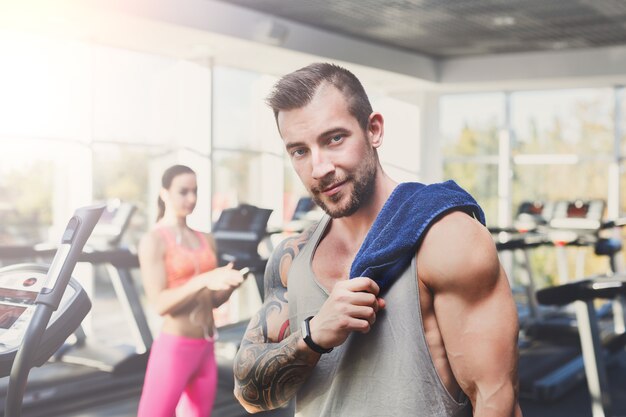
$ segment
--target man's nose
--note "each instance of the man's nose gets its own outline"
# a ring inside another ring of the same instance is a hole
[[[313,152],[312,159],[312,177],[315,179],[320,179],[324,177],[335,170],[334,164],[330,158],[323,152]]]

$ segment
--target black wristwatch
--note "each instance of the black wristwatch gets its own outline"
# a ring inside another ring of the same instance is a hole
[[[301,332],[304,342],[314,351],[318,353],[323,354],[331,352],[333,349],[332,347],[327,349],[323,348],[315,343],[312,339],[311,336],[309,322],[314,316],[310,316],[303,320],[301,327]]]

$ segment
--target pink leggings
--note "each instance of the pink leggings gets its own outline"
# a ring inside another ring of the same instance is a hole
[[[215,398],[217,386],[217,367],[214,354],[214,342],[210,340],[190,338],[161,333],[152,345],[138,411],[138,417],[172,417],[176,415],[180,417],[210,417]]]

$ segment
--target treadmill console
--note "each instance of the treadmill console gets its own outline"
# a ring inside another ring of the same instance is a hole
[[[218,253],[218,266],[223,266],[234,261],[234,267],[238,269],[246,267],[256,270],[261,259],[258,253],[258,246],[267,233],[266,228],[272,210],[244,204],[237,207],[224,210],[213,227],[212,234],[216,242]]]
[[[118,247],[130,223],[130,221],[136,209],[135,205],[115,199],[106,202],[106,206],[87,243],[87,245],[93,249],[102,250]]]
[[[16,347],[19,343],[23,334],[32,315],[34,303],[45,279],[45,275],[37,273],[25,275],[19,272],[9,273],[0,274],[0,350]]]
[[[596,200],[585,200],[559,201],[555,204],[554,215],[550,222],[551,227],[557,229],[563,229],[594,233],[600,229],[605,209],[605,202],[598,199]]]
[[[36,306],[35,301],[47,282],[47,267],[33,264],[24,264],[4,268],[0,268],[0,377],[9,375],[15,356],[33,316]],[[35,360],[34,366],[40,366],[61,346],[67,337],[80,323],[85,314],[89,311],[91,305],[86,293],[72,278],[57,310],[53,312],[42,340],[43,349]]]
[[[514,222],[514,225],[517,230],[525,232],[535,230],[540,226],[547,225],[553,217],[554,205],[552,202],[536,201],[525,201],[520,204],[516,218]]]
[[[63,343],[68,336],[76,329],[91,307],[91,302],[81,287],[71,276],[79,256],[85,244],[104,209],[101,204],[77,209],[70,219],[61,239],[61,243],[50,266],[23,264],[0,269],[0,377],[10,375],[5,402],[4,415],[8,417],[20,416],[23,399],[30,369],[35,366],[41,366]]]

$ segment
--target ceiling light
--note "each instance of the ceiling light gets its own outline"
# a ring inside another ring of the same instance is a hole
[[[556,41],[551,44],[552,49],[556,49],[556,50],[560,49],[564,49],[568,47],[569,45],[570,44],[566,41]]]
[[[494,26],[510,26],[515,25],[516,21],[514,17],[510,16],[495,16],[497,17],[493,17],[492,22]]]
[[[253,37],[255,41],[271,45],[280,46],[285,42],[289,33],[287,26],[279,22],[272,20],[263,20],[256,25]]]

